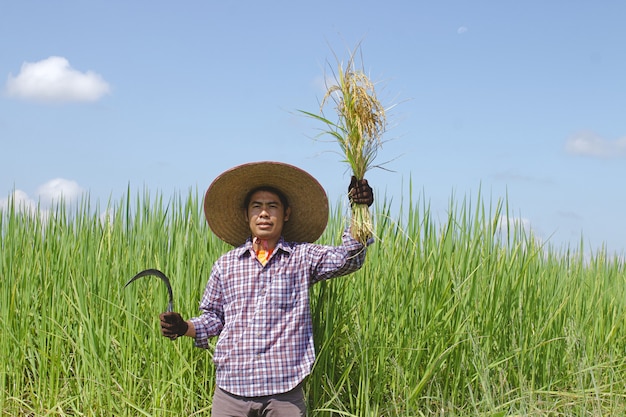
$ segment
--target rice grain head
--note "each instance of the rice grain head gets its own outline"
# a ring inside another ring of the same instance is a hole
[[[364,178],[367,171],[373,167],[378,150],[382,145],[382,136],[386,129],[386,118],[385,109],[376,96],[374,84],[364,72],[355,68],[354,53],[350,57],[345,68],[339,63],[336,78],[337,84],[330,86],[327,90],[320,106],[320,114],[318,118],[326,123],[332,130],[327,132],[335,137],[347,162],[351,168],[353,175],[359,180]],[[373,235],[373,227],[369,207],[357,204],[352,206],[351,232],[354,237],[364,243]],[[334,101],[338,119],[336,123],[331,122],[323,116],[323,109],[330,101]]]
[[[358,179],[362,179],[367,171],[373,167],[373,163],[379,148],[382,144],[382,136],[386,128],[386,117],[384,108],[376,96],[374,84],[363,72],[354,68],[354,56],[352,56],[344,70],[339,63],[337,77],[338,84],[330,86],[327,90],[321,104],[321,113],[330,100],[334,102],[339,121],[335,124],[335,136],[353,173]]]

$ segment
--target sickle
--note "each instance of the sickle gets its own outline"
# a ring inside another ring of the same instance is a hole
[[[125,284],[124,289],[131,283],[137,279],[141,277],[151,275],[159,277],[165,284],[167,289],[169,300],[166,312],[173,312],[173,294],[171,285],[169,280],[167,276],[162,272],[156,269],[147,269],[138,273],[131,279]]]

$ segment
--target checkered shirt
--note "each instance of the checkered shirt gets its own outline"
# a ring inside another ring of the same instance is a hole
[[[256,259],[250,239],[244,244],[220,257],[214,265],[200,304],[201,315],[191,319],[196,331],[195,346],[208,349],[210,337],[219,335],[213,357],[216,367],[217,385],[224,390],[236,395],[252,397],[284,393],[294,388],[310,373],[315,357],[309,297],[309,287],[319,281],[348,274],[357,270],[362,266],[365,258],[365,247],[353,238],[347,230],[343,234],[343,244],[335,247],[308,243],[287,243],[281,238],[265,267]]]

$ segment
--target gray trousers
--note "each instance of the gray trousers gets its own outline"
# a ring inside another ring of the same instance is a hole
[[[300,384],[295,388],[288,392],[280,394],[257,397],[244,397],[232,394],[216,387],[213,399],[211,417],[306,417],[306,407],[302,385]]]

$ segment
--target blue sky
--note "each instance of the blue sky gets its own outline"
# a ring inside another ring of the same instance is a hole
[[[626,24],[625,1],[386,1],[251,2],[77,1],[58,0],[53,2],[3,1],[0,14],[0,208],[12,193],[26,204],[40,201],[44,206],[62,193],[68,200],[88,192],[91,199],[105,205],[109,198],[119,200],[127,190],[162,192],[166,197],[193,189],[204,190],[217,175],[236,164],[260,160],[278,160],[301,166],[319,179],[333,203],[341,201],[350,177],[334,143],[312,139],[322,126],[298,113],[299,109],[315,112],[324,93],[323,82],[340,57],[343,61],[360,41],[365,71],[378,86],[378,98],[391,109],[384,145],[378,156],[393,171],[373,170],[367,176],[380,199],[385,195],[396,209],[408,200],[410,181],[414,197],[426,198],[436,216],[444,219],[451,199],[475,201],[480,191],[486,203],[506,198],[512,215],[543,240],[557,248],[578,246],[582,236],[586,249],[596,250],[605,244],[610,252],[626,252],[626,198],[622,184],[626,175]]]

